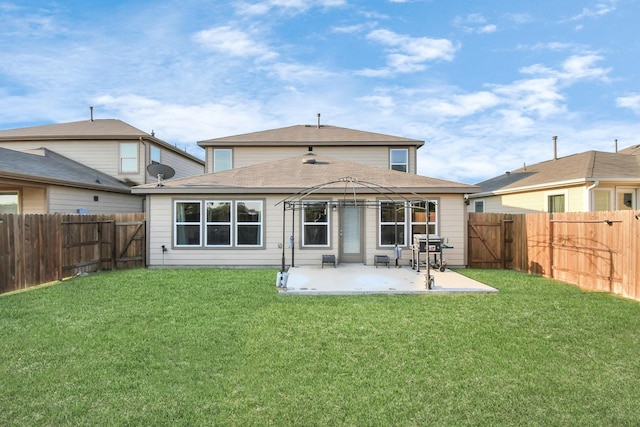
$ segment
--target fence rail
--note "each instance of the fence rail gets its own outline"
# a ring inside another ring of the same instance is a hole
[[[144,213],[132,213],[130,214],[98,215],[71,215],[65,214],[43,215],[28,215],[0,214],[0,293],[21,289],[77,275],[84,272],[141,267],[145,267],[145,220]]]
[[[507,268],[545,276],[577,285],[586,290],[605,291],[640,301],[640,222],[635,211],[612,211],[606,212],[539,214],[470,213],[468,226],[469,246],[469,266],[477,268]]]

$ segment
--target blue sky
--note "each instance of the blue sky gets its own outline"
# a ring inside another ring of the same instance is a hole
[[[559,157],[588,150],[613,151],[616,138],[620,149],[640,143],[640,83],[638,79],[640,42],[636,28],[640,15],[640,0],[563,1],[553,0],[486,0],[477,2],[441,0],[275,0],[253,1],[169,0],[137,1],[58,1],[0,0],[0,129],[5,129],[89,119],[89,106],[94,106],[94,118],[118,118],[202,158],[203,154],[196,141],[299,124],[314,124],[321,112],[321,123],[426,140],[419,152],[418,171],[424,175],[471,183],[554,157],[552,137],[557,134]]]

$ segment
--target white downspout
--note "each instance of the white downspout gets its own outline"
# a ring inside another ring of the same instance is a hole
[[[592,190],[598,186],[599,184],[599,180],[596,180],[593,184],[586,189],[587,194],[586,194],[584,210],[586,212],[590,212],[594,210],[595,210],[595,200],[593,196]]]

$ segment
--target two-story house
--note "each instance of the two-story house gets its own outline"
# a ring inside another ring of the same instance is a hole
[[[170,144],[119,120],[92,118],[84,121],[38,126],[0,131],[0,147],[18,153],[3,152],[5,168],[0,165],[0,204],[10,208],[13,213],[72,213],[83,212],[94,213],[139,212],[143,210],[142,195],[132,195],[128,187],[157,181],[157,176],[151,176],[147,171],[147,166],[153,163],[165,164],[173,169],[177,178],[204,173],[204,161]],[[100,187],[97,181],[107,182],[99,177],[104,173],[120,184]],[[82,174],[74,174],[70,171],[80,168],[68,166],[74,162],[84,166]],[[19,159],[20,169],[15,169],[16,163],[10,164],[9,157]],[[40,157],[33,156],[34,150],[43,150]],[[58,165],[59,171],[53,171],[56,162],[66,162]],[[20,156],[20,152],[32,154]]]
[[[466,262],[466,208],[464,195],[479,190],[474,186],[417,175],[417,152],[424,141],[319,124],[301,125],[202,141],[198,144],[205,148],[207,173],[203,175],[134,187],[132,193],[146,196],[148,215],[148,258],[150,266],[171,265],[248,266],[319,265],[323,255],[333,255],[338,263],[374,264],[374,255],[388,255],[392,259],[403,247],[401,263],[409,264],[413,234],[440,235],[450,247],[445,255],[450,265],[464,266]]]
[[[640,194],[640,149],[636,145],[617,152],[588,151],[563,157],[554,156],[552,160],[525,166],[479,183],[480,192],[469,195],[470,212],[526,213],[543,212],[583,212],[621,210],[634,210],[639,208],[638,198]]]

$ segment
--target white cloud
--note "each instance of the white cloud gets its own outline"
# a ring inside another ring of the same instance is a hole
[[[447,100],[440,99],[428,100],[423,105],[424,111],[428,114],[440,117],[466,117],[486,110],[494,107],[501,103],[500,98],[493,93],[485,91],[461,95],[453,95]]]
[[[605,15],[614,12],[616,9],[617,0],[610,0],[607,2],[602,2],[597,4],[592,8],[583,8],[581,12],[573,17],[569,18],[570,21],[574,21],[581,20],[585,18],[597,17]]]
[[[453,25],[461,29],[466,32],[471,33],[485,34],[492,33],[498,30],[496,24],[488,24],[486,18],[481,14],[477,13],[473,13],[465,16],[457,16],[453,21]]]
[[[247,58],[254,57],[262,60],[273,59],[277,57],[277,53],[273,51],[265,44],[259,41],[250,34],[246,32],[236,29],[230,26],[222,26],[200,31],[193,36],[193,40],[206,49],[237,57]]]
[[[380,29],[369,32],[366,38],[385,46],[388,53],[387,58],[387,68],[380,70],[364,70],[359,73],[367,76],[386,75],[393,72],[404,73],[414,72],[424,70],[426,67],[425,63],[430,61],[443,60],[448,61],[452,60],[456,49],[451,41],[446,39],[435,39],[424,37],[414,38],[409,36],[398,34],[388,30]]]
[[[315,7],[324,8],[328,8],[341,7],[347,4],[346,0],[267,0],[262,2],[252,3],[241,2],[235,5],[236,12],[241,15],[264,15],[275,9],[281,10],[285,12],[294,14],[303,13],[310,9]]]
[[[601,56],[593,54],[587,54],[583,55],[573,55],[564,60],[560,65],[560,69],[554,69],[541,64],[534,64],[530,66],[524,67],[519,71],[524,74],[554,77],[562,81],[566,84],[570,84],[578,80],[585,79],[594,79],[606,82],[610,80],[608,75],[612,68],[608,68],[594,67],[595,64],[603,59]]]
[[[640,114],[640,94],[632,94],[625,96],[616,98],[616,106],[623,108],[628,108],[636,114]]]

